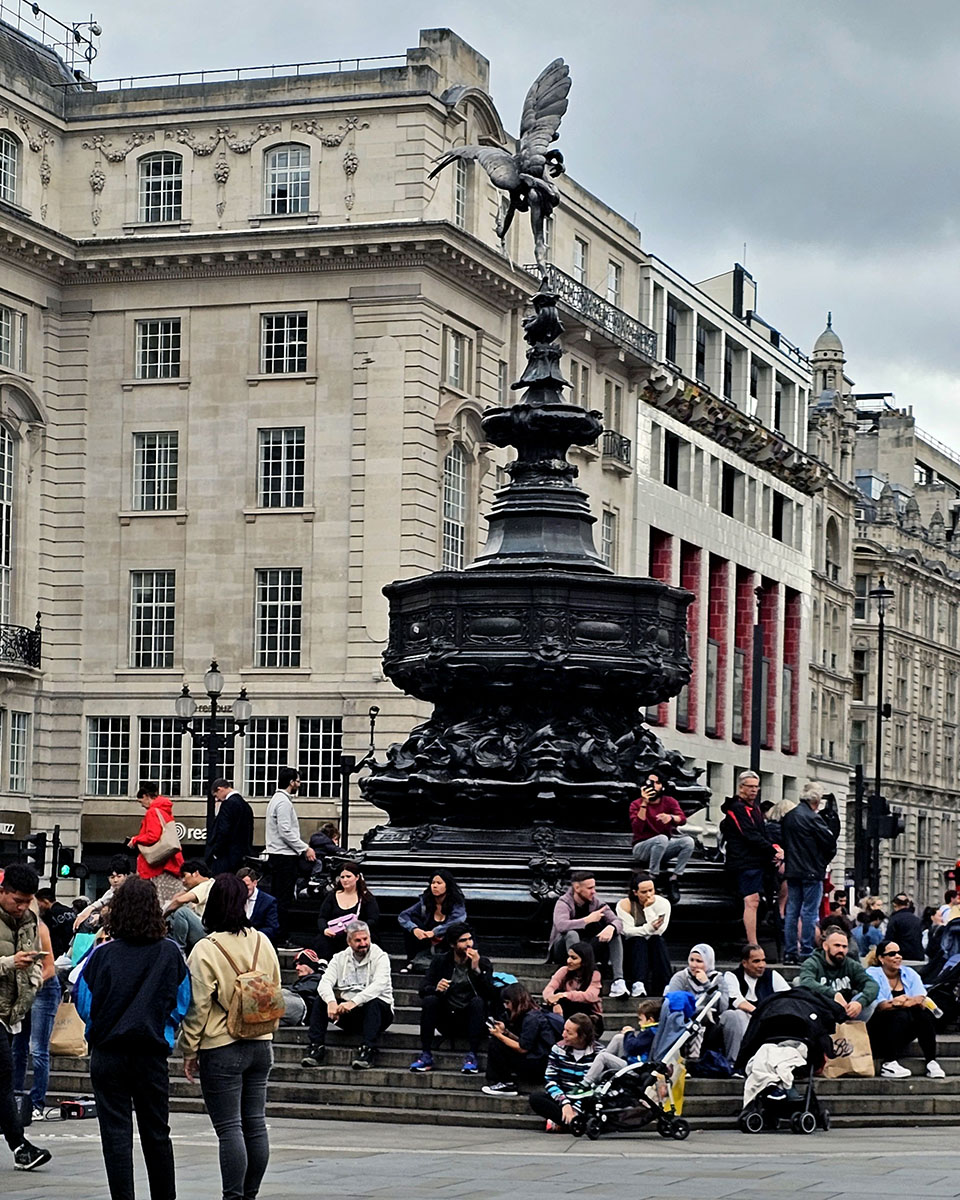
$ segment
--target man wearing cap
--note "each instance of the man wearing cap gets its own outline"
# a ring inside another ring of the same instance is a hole
[[[905,961],[923,961],[925,957],[922,942],[922,923],[915,913],[909,896],[903,892],[893,898],[893,911],[887,923],[885,936],[888,941],[896,941]]]
[[[283,987],[283,993],[286,1004],[286,1011],[281,1020],[281,1026],[300,1025],[309,1022],[312,1009],[317,997],[317,991],[322,973],[328,964],[327,960],[321,959],[312,948],[304,948],[297,953],[294,960],[296,978],[289,987]]]

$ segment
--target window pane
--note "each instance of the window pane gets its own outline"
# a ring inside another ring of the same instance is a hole
[[[342,719],[338,717],[300,718],[297,763],[301,777],[300,794],[307,797],[338,797],[340,793],[340,761],[342,738]]]
[[[300,427],[259,430],[259,465],[258,504],[262,507],[301,507],[304,502],[304,429]]]
[[[465,228],[467,219],[467,198],[468,164],[461,158],[456,160],[454,188],[454,222],[460,228]]]
[[[27,788],[27,773],[29,730],[29,716],[26,712],[10,712],[9,761],[9,788],[11,792],[25,792]]]
[[[141,718],[139,724],[139,778],[158,782],[162,794],[175,797],[181,795],[182,763],[182,738],[175,718]]]
[[[179,155],[165,153],[147,156],[139,161],[139,221],[151,223],[156,222],[180,221],[182,213],[182,160]]]
[[[140,433],[134,435],[134,460],[133,509],[143,511],[168,511],[176,508],[178,489],[178,434],[174,432]]]
[[[279,768],[288,764],[288,718],[253,718],[248,725],[244,740],[246,764],[245,779],[245,790],[248,797],[258,797],[271,796],[276,789]]]
[[[175,571],[136,571],[131,573],[130,623],[130,666],[140,668],[168,668],[174,666],[175,592]]]
[[[129,766],[129,719],[125,717],[99,717],[88,719],[88,765],[87,792],[93,795],[125,795],[128,790]]]
[[[302,613],[302,571],[298,568],[260,570],[256,572],[256,605],[255,630],[256,662],[259,667],[295,668],[300,666]]]
[[[442,524],[442,554],[441,565],[443,570],[459,570],[463,568],[465,559],[466,477],[466,461],[463,449],[457,442],[445,457],[443,467]]]
[[[19,143],[9,132],[0,132],[0,199],[12,203],[17,203],[17,183],[19,148]]]
[[[602,514],[601,525],[601,557],[603,562],[614,571],[617,567],[617,515],[611,511],[605,509]]]
[[[307,312],[302,312],[263,314],[261,318],[261,344],[260,373],[304,373],[307,369]]]
[[[207,763],[207,737],[211,727],[210,718],[195,718],[194,722],[199,736],[192,739],[191,762],[191,796],[202,796],[206,794],[210,779]],[[235,766],[235,741],[227,732],[227,719],[218,718],[219,747],[214,778],[221,776],[233,782]]]
[[[310,186],[310,153],[308,147],[293,145],[272,149],[266,156],[265,182],[266,190],[266,211],[271,214],[284,214],[306,212],[309,208]]]
[[[4,306],[0,308],[0,365],[9,367],[13,365],[13,327],[14,315],[11,309]]]
[[[136,325],[136,379],[160,378],[178,378],[180,373],[181,327],[180,317],[170,319],[138,321]]]

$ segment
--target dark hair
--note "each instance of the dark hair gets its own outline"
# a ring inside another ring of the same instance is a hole
[[[635,873],[631,879],[627,900],[629,901],[631,914],[635,922],[639,922],[642,917],[643,910],[636,895],[639,884],[647,882],[655,882],[652,875],[647,871]]]
[[[234,873],[240,879],[251,879],[257,883],[262,877],[261,873],[257,868],[250,866],[243,866]]]
[[[939,911],[938,906],[926,906],[923,910],[921,919],[922,929],[927,930],[931,928],[934,914]]]
[[[131,942],[142,943],[159,941],[167,936],[167,926],[161,911],[157,891],[151,882],[134,875],[125,880],[122,886],[116,889],[110,903],[109,931],[114,938]]]
[[[474,931],[471,925],[466,922],[459,922],[449,925],[444,935],[444,943],[448,948],[453,949],[460,938],[467,934],[474,936]]]
[[[198,873],[210,878],[210,872],[206,863],[203,860],[195,859],[184,861],[180,872],[181,876],[185,873]]]
[[[51,888],[40,888],[35,895],[38,900],[48,900],[52,902],[55,900],[55,894]]]
[[[448,916],[456,905],[465,906],[465,901],[462,891],[452,875],[448,870],[442,868],[434,870],[430,873],[428,885],[422,894],[421,899],[428,913],[434,912],[436,900],[431,891],[431,886],[433,879],[438,877],[442,879],[446,886],[446,891],[441,904],[441,910],[444,916]]]
[[[666,788],[670,781],[671,777],[671,773],[667,768],[660,766],[655,766],[646,772],[648,777],[652,775],[658,779],[662,787]]]
[[[336,891],[342,890],[339,881],[339,875],[345,869],[357,876],[357,894],[361,903],[368,899],[371,894],[364,879],[360,865],[356,862],[352,860],[344,860],[338,865],[334,886]]]
[[[821,937],[824,941],[832,934],[839,934],[849,941],[850,935],[846,927],[840,920],[829,917],[820,922]],[[868,920],[865,924],[870,924]]]
[[[320,832],[324,834],[333,841],[335,836],[339,837],[339,827],[333,822],[326,822],[320,826]]]
[[[300,773],[298,769],[287,766],[279,768],[278,777],[278,790],[286,790],[291,782],[299,778]]]
[[[597,1040],[595,1023],[588,1014],[579,1012],[573,1014],[566,1019],[577,1028],[579,1048],[587,1048],[593,1045]]]
[[[537,1006],[525,985],[518,982],[506,986],[501,990],[500,997],[505,1007],[508,1003],[512,1008],[515,1017],[520,1017],[531,1011],[535,1010]]]
[[[949,889],[944,892],[944,903],[949,904],[956,899],[958,894],[956,890],[952,889]]]
[[[896,944],[900,945],[899,939],[891,938],[884,938],[876,945],[876,955],[878,960],[887,953],[887,949],[890,944]]]
[[[227,788],[232,787],[232,781],[229,780],[223,777],[218,777],[212,781],[210,788],[211,792],[216,791],[218,788],[223,787]]]
[[[110,858],[108,866],[108,874],[117,874],[130,875],[132,871],[130,860],[126,855],[115,855]]]
[[[740,947],[740,963],[746,962],[754,951],[759,951],[763,952],[763,948],[759,944],[746,942]]]
[[[3,880],[1,886],[5,891],[16,892],[26,895],[34,896],[39,888],[39,876],[36,870],[27,863],[16,862],[8,865],[4,870]]]
[[[203,924],[208,933],[222,932],[239,933],[251,926],[244,910],[248,899],[247,887],[237,875],[224,873],[217,876],[211,889],[204,909]]]
[[[639,1000],[637,1007],[638,1016],[659,1017],[663,1003],[663,997],[645,997]]]
[[[596,959],[594,950],[590,942],[579,942],[568,948],[568,954],[571,952],[581,959],[581,964],[578,969],[568,968],[564,983],[564,987],[571,982],[577,982],[577,990],[586,990],[590,987],[596,967]]]
[[[571,874],[571,884],[576,883],[582,883],[595,878],[595,872],[588,870],[577,870]]]
[[[886,915],[881,909],[872,909],[858,913],[857,918],[860,924],[865,928],[872,924],[882,921],[886,919]]]
[[[148,797],[158,797],[160,793],[160,786],[158,782],[147,780],[141,780],[138,787],[137,798]]]

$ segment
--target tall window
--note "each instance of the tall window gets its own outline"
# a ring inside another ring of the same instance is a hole
[[[466,480],[466,456],[462,446],[456,442],[443,460],[442,523],[442,550],[441,565],[443,570],[461,570],[465,563],[465,536],[467,497]]]
[[[12,610],[13,525],[14,477],[14,445],[12,436],[5,426],[0,425],[0,623],[6,624],[10,622]]]
[[[124,795],[128,792],[130,736],[129,717],[96,717],[88,719],[87,778],[87,792],[92,795]]]
[[[176,318],[142,320],[136,322],[136,379],[177,378],[180,374],[181,350],[181,318]]]
[[[145,223],[173,222],[181,220],[183,183],[182,156],[171,153],[158,153],[145,156],[139,162],[139,221]]]
[[[4,306],[0,306],[0,365],[25,372],[26,368],[26,315]]]
[[[205,796],[210,781],[206,747],[206,739],[211,729],[210,718],[195,718],[194,722],[198,731],[198,736],[192,739],[191,756],[191,773],[190,778],[191,796]],[[218,775],[231,780],[235,779],[235,740],[227,735],[226,720],[217,720],[218,731],[222,737],[219,756]]]
[[[867,650],[854,650],[852,665],[853,688],[852,695],[853,700],[862,702],[867,699],[868,681],[867,682],[868,669]]]
[[[619,263],[608,260],[606,298],[609,303],[617,307],[622,307],[622,280],[623,268]]]
[[[733,393],[733,347],[729,340],[725,340],[724,351],[723,380],[722,386],[723,390],[723,394],[726,399],[731,400]]]
[[[588,242],[576,235],[573,242],[573,277],[581,284],[586,285],[588,277]]]
[[[307,212],[309,208],[310,192],[310,151],[306,146],[290,145],[274,148],[267,153],[265,163],[265,207],[268,214],[287,214]]]
[[[570,364],[571,398],[574,403],[586,409],[589,405],[590,397],[590,367],[571,359]]]
[[[676,364],[677,360],[678,310],[675,304],[668,300],[666,308],[665,343],[665,354],[668,362]]]
[[[554,219],[552,215],[547,215],[544,220],[543,225],[544,255],[546,262],[553,262],[554,233]]]
[[[609,510],[603,510],[601,521],[601,545],[600,549],[602,561],[614,571],[617,567],[617,544],[618,540],[617,527],[617,514]]]
[[[340,762],[342,739],[342,719],[337,717],[300,718],[298,725],[298,749],[297,762],[301,775],[300,794],[306,797],[337,797],[340,793]]]
[[[178,432],[146,432],[134,434],[133,508],[138,511],[168,511],[176,508],[178,493]]]
[[[851,765],[856,765],[867,766],[866,747],[866,722],[862,720],[851,721],[850,731],[850,757]]]
[[[135,668],[160,669],[174,667],[175,594],[175,571],[132,571],[131,576],[130,609],[130,665]]]
[[[270,796],[276,790],[279,768],[288,764],[288,722],[286,717],[258,717],[249,722],[244,740],[245,756],[245,785],[247,795],[251,797]]]
[[[139,718],[139,774],[141,778],[158,781],[162,793],[169,796],[181,796],[182,768],[182,738],[175,718],[163,717]]]
[[[307,339],[308,329],[306,312],[289,312],[285,313],[269,313],[261,315],[261,339],[260,370],[262,374],[303,373],[307,371]]]
[[[300,666],[302,621],[302,570],[298,568],[260,569],[256,573],[255,658],[257,667],[295,668]]]
[[[300,507],[304,504],[304,427],[259,429],[258,505],[267,508]]]
[[[466,228],[467,220],[468,186],[468,164],[464,159],[458,158],[455,162],[454,197],[454,222],[460,228]]]
[[[698,321],[696,328],[695,373],[697,381],[703,383],[706,377],[706,363],[707,331],[704,325]]]
[[[448,327],[446,341],[446,354],[445,375],[446,381],[449,385],[462,391],[466,390],[468,349],[467,338],[461,333]]]
[[[8,772],[8,783],[10,792],[25,792],[27,788],[27,774],[29,731],[29,713],[12,711],[10,717]]]
[[[0,200],[12,203],[17,203],[18,197],[18,171],[20,143],[9,131],[0,131]]]
[[[621,385],[607,378],[604,382],[604,424],[606,429],[610,430],[619,431],[622,423],[622,408],[623,390]]]
[[[501,360],[498,363],[497,386],[497,402],[500,407],[506,407],[510,393],[507,362]]]
[[[866,619],[867,613],[868,593],[870,589],[870,575],[857,573],[854,578],[854,619],[861,620]]]

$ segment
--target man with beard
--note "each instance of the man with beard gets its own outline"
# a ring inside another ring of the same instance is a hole
[[[838,928],[832,926],[821,947],[805,960],[800,969],[796,982],[797,987],[807,987],[830,997],[843,1007],[849,1020],[862,1019],[863,1010],[870,1006],[877,997],[879,989],[877,981],[872,978],[858,960],[848,955],[848,937]]]

